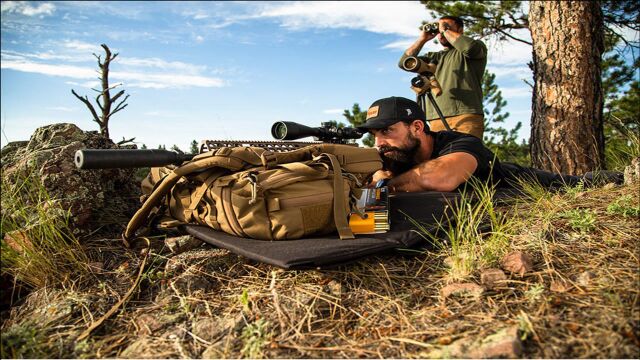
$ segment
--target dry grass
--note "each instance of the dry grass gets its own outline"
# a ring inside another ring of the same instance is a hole
[[[521,277],[511,274],[506,282],[476,298],[441,297],[440,289],[453,280],[445,260],[453,254],[448,250],[369,257],[351,265],[316,271],[283,271],[268,265],[252,262],[221,249],[202,247],[176,256],[158,248],[151,253],[144,275],[131,300],[82,342],[75,341],[86,328],[109,310],[132,287],[142,256],[124,251],[111,240],[92,243],[91,258],[100,258],[103,268],[92,271],[97,281],[63,291],[44,288],[31,294],[26,302],[2,317],[2,357],[42,357],[263,358],[428,358],[458,339],[481,339],[505,327],[517,326],[524,341],[524,357],[566,358],[571,357],[637,357],[640,352],[639,272],[638,247],[640,227],[632,209],[639,204],[637,186],[610,189],[574,190],[562,195],[531,191],[531,198],[517,205],[494,210],[510,219],[508,229],[498,233],[507,243],[500,253],[522,249],[534,259],[534,270]],[[478,256],[464,280],[479,283],[479,273],[485,267],[498,265],[497,256],[489,251],[491,235],[482,234],[472,243]],[[585,213],[570,215],[573,209],[590,212],[596,220],[584,226],[578,221]],[[616,201],[620,210],[609,209]]]

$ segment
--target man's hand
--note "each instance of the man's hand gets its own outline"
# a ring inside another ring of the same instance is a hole
[[[446,22],[441,22],[439,28],[440,32],[440,36],[442,37],[450,43],[452,43],[456,41],[461,34],[462,36],[462,32],[455,29],[451,25]]]
[[[391,178],[393,177],[393,175],[390,171],[386,170],[377,170],[373,175],[371,182],[369,183],[367,187],[375,187],[376,184],[379,180]]]
[[[422,31],[420,31],[420,34],[418,38],[404,53],[408,56],[417,56],[420,51],[425,44],[429,41],[433,39],[437,36],[437,34],[433,34]]]

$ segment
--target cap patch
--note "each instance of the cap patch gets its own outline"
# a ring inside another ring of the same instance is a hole
[[[378,116],[379,106],[373,106],[368,109],[366,119],[367,120],[373,117],[377,117]]]

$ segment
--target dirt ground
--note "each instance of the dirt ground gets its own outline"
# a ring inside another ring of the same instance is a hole
[[[57,358],[430,358],[455,357],[592,358],[640,358],[640,272],[639,253],[640,225],[637,214],[625,210],[639,206],[638,184],[580,191],[528,201],[503,210],[519,220],[499,258],[482,260],[465,276],[452,276],[452,251],[408,251],[369,257],[349,265],[313,271],[287,271],[252,261],[205,244],[179,253],[170,252],[161,239],[153,239],[151,248],[124,249],[118,239],[97,239],[86,243],[92,275],[33,291],[2,312],[2,357]],[[515,267],[504,256],[525,256]]]

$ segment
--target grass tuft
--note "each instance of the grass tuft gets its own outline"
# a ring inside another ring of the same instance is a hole
[[[69,227],[69,212],[61,207],[59,201],[51,198],[35,172],[31,172],[14,183],[9,182],[6,178],[2,177],[2,188],[0,230],[2,234],[2,272],[7,274],[35,289],[41,288],[49,284],[60,284],[66,280],[77,279],[89,273],[87,265],[89,261],[83,249]]]

